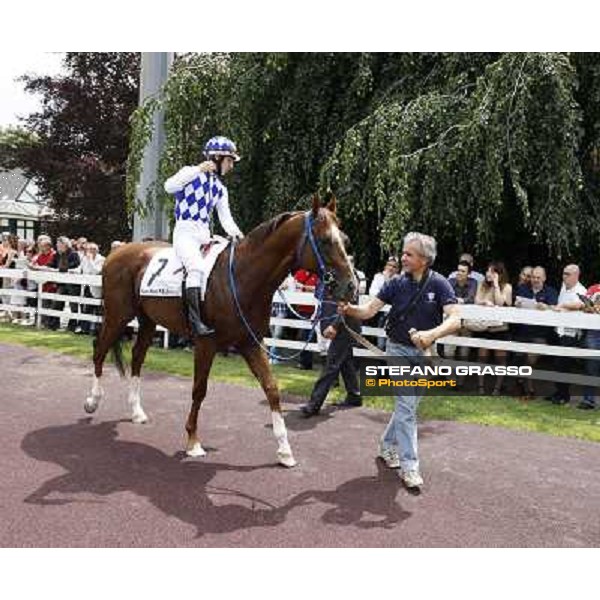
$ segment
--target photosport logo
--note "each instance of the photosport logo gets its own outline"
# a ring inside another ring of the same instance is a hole
[[[400,393],[424,394],[449,396],[480,395],[479,382],[481,377],[510,379],[521,381],[535,377],[534,369],[527,365],[497,365],[472,363],[427,357],[412,357],[408,358],[390,357],[384,362],[377,359],[365,361],[361,366],[360,373],[361,392],[366,396],[396,395]]]

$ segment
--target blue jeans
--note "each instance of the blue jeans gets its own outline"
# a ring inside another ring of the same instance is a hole
[[[397,447],[401,467],[403,471],[419,470],[417,431],[417,410],[420,400],[423,395],[423,388],[410,388],[411,393],[401,393],[396,396],[395,409],[383,434],[382,440],[384,445]],[[422,352],[414,347],[395,343],[388,340],[386,353],[390,356],[411,357],[422,357]]]
[[[600,350],[600,330],[588,330],[585,340],[585,346],[589,349]],[[593,359],[586,359],[586,374],[593,377],[600,377],[600,359],[595,358]],[[584,398],[583,402],[591,406],[596,406],[595,388],[589,387],[584,387]]]

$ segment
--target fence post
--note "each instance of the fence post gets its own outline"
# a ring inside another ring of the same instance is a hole
[[[42,313],[41,315],[42,307],[43,281],[38,281],[37,290],[36,289],[37,296],[37,300],[36,323],[36,328],[41,330],[42,322]]]

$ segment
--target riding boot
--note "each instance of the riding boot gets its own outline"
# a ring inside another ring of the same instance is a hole
[[[185,293],[186,305],[187,303],[188,316],[190,323],[193,337],[207,336],[214,333],[214,329],[209,328],[201,319],[200,302],[200,287],[193,287],[191,288],[186,288]]]

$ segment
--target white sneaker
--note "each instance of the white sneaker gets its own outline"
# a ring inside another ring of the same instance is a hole
[[[401,475],[401,479],[402,479],[407,488],[420,488],[423,484],[423,480],[419,472],[415,470],[409,471],[402,471]]]
[[[400,460],[397,452],[394,447],[385,445],[383,442],[380,442],[378,452],[378,457],[382,459],[385,463],[388,468],[392,469],[396,469],[400,467]]]

